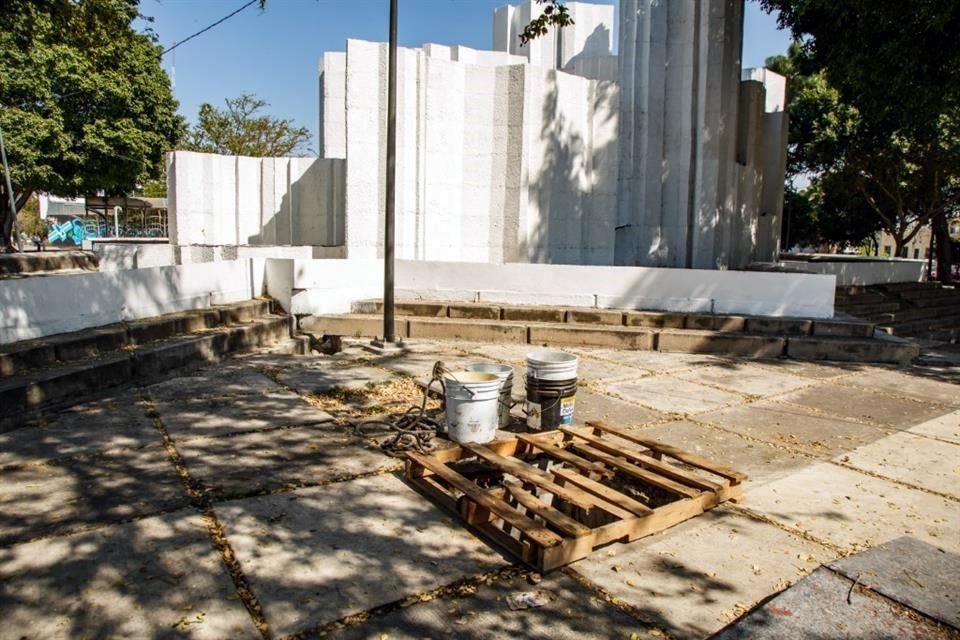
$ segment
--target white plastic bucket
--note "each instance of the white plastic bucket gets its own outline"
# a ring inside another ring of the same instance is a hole
[[[578,359],[575,355],[560,351],[550,350],[539,350],[528,353],[526,357],[527,376],[541,380],[550,381],[562,381],[577,378]]]
[[[469,371],[450,372],[444,380],[446,392],[446,418],[448,435],[454,441],[464,443],[485,443],[494,439],[498,424],[498,409],[501,386],[501,382],[495,374]]]
[[[499,419],[498,421],[500,428],[504,428],[510,425],[511,421],[510,411],[512,402],[513,374],[513,368],[507,365],[492,363],[477,363],[464,366],[465,371],[495,374],[500,381],[501,385],[498,412]]]

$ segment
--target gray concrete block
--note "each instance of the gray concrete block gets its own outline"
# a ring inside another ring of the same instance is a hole
[[[659,328],[671,328],[682,329],[685,325],[685,315],[678,313],[644,311],[629,311],[625,313],[625,324],[629,326]]]
[[[231,352],[245,351],[262,346],[267,346],[290,337],[292,319],[287,316],[270,316],[261,317],[235,328],[231,329],[227,340],[227,350]]]
[[[378,476],[275,495],[231,501],[215,508],[243,570],[258,597],[272,632],[279,637],[314,628],[325,623],[474,575],[504,563],[503,559],[470,534],[457,519],[447,516],[393,475]]]
[[[654,348],[654,332],[639,328],[616,328],[612,327],[594,328],[583,326],[564,326],[532,325],[530,329],[530,344],[551,344],[612,347],[626,349],[650,350]]]
[[[960,502],[960,469],[956,466],[960,456],[960,445],[934,440],[907,432],[900,432],[858,447],[839,458],[843,463],[861,470],[935,492],[952,496]]]
[[[497,321],[440,320],[410,319],[409,323],[408,338],[431,338],[451,340],[465,340],[470,341],[527,343],[527,327],[520,324],[505,323]]]
[[[561,308],[555,307],[515,306],[503,306],[501,312],[502,319],[507,321],[528,322],[560,323],[564,322],[565,311]]]
[[[869,323],[859,322],[851,322],[832,320],[816,320],[813,324],[812,335],[819,336],[846,337],[859,338],[857,337],[870,338],[873,334],[873,325]]]
[[[623,312],[616,310],[584,309],[568,309],[566,313],[565,321],[569,323],[578,323],[608,325],[618,326],[623,325]]]
[[[685,328],[697,330],[740,332],[745,330],[746,324],[746,319],[738,316],[710,315],[704,314],[691,314],[686,316]]]
[[[42,339],[36,339],[0,346],[0,376],[22,375],[30,369],[46,366],[56,362],[55,347]]]
[[[131,354],[133,365],[133,374],[139,379],[148,379],[164,375],[170,372],[185,367],[218,361],[227,353],[229,334],[224,331],[201,336],[193,336],[149,344],[137,348]]]
[[[500,319],[500,307],[495,305],[458,303],[450,303],[447,308],[447,314],[449,318],[460,319],[495,320]]]
[[[225,325],[249,322],[269,313],[270,313],[270,301],[266,299],[255,299],[247,301],[218,307],[220,314],[220,323]]]
[[[74,361],[89,358],[95,358],[101,355],[123,348],[128,343],[126,328],[119,324],[99,327],[48,338],[46,342],[54,347],[57,360],[64,362]]]
[[[798,319],[751,317],[747,317],[746,322],[745,331],[752,333],[792,336],[808,335],[812,332],[813,326],[813,321],[809,320]]]
[[[685,330],[665,330],[659,333],[657,341],[657,350],[667,352],[706,353],[722,354],[728,356],[771,359],[782,356],[787,341],[783,338],[771,336],[739,335],[734,332],[729,333]]]
[[[180,333],[182,320],[176,313],[171,315],[132,321],[126,324],[129,344],[134,346],[147,344],[151,342],[164,339]]]
[[[0,419],[5,422],[24,410],[75,402],[92,393],[126,383],[131,379],[132,367],[130,356],[126,352],[112,354],[93,360],[39,371],[25,377],[10,377],[0,380]]]
[[[372,338],[382,336],[383,332],[383,318],[376,316],[354,315],[315,315],[299,319],[299,330],[316,335],[334,335]],[[395,322],[396,335],[406,337],[408,334],[408,320],[398,318]]]
[[[70,640],[76,638],[135,638],[184,637],[213,640],[223,638],[261,638],[237,594],[220,556],[212,544],[203,519],[192,511],[180,511],[99,530],[33,542],[0,550],[0,578],[4,579],[0,597],[1,636],[11,638],[32,637]]]

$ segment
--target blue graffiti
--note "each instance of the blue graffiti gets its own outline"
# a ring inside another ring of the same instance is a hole
[[[98,237],[99,230],[95,224],[91,224],[89,228],[84,225],[84,222],[77,218],[73,218],[62,223],[51,222],[48,238],[50,243],[62,243],[66,244],[69,241],[78,246],[82,245],[84,239],[89,238]]]
[[[51,217],[48,237],[48,241],[52,244],[73,244],[80,247],[85,239],[114,237],[116,231],[120,237],[129,238],[156,238],[164,236],[164,230],[158,226],[152,225],[146,228],[139,226],[121,224],[117,230],[113,224],[107,223],[90,218],[85,220],[75,217],[59,222]]]

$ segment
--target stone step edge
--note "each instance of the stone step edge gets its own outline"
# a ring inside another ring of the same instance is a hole
[[[398,317],[395,324],[397,336],[413,339],[429,338],[524,344],[551,344],[577,346],[591,346],[671,352],[719,354],[745,358],[766,359],[787,357],[799,360],[825,360],[904,364],[919,356],[919,346],[896,338],[873,339],[824,336],[776,336],[714,331],[583,325],[564,323],[522,323],[486,320]],[[360,337],[378,337],[382,331],[382,317],[374,315],[354,314],[327,314],[302,317],[299,321],[299,329],[306,333]]]
[[[7,377],[28,374],[32,371],[60,366],[108,354],[122,349],[140,346],[162,339],[180,335],[190,334],[209,329],[242,324],[263,316],[271,310],[272,300],[265,298],[255,298],[245,301],[162,315],[124,323],[120,323],[18,342],[0,346],[0,381]]]
[[[473,303],[409,300],[399,300],[395,305],[397,317],[438,318],[488,320],[498,320],[508,322],[540,322],[594,325],[633,328],[682,329],[718,331],[764,335],[779,337],[792,335],[835,336],[868,338],[872,335],[875,327],[873,322],[834,319],[826,320],[719,314],[543,306],[525,306],[490,303]],[[377,299],[355,301],[351,306],[354,314],[381,313],[383,303]]]
[[[70,364],[23,377],[0,379],[0,433],[14,428],[23,420],[44,411],[71,406],[95,397],[101,393],[137,383],[142,384],[160,380],[192,367],[218,361],[231,354],[247,352],[291,337],[292,319],[288,316],[264,316],[243,325],[215,328],[201,334],[181,335],[140,346],[128,351],[118,351],[93,359]]]

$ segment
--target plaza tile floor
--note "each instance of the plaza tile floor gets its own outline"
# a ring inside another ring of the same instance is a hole
[[[403,481],[400,462],[354,431],[341,409],[347,405],[363,414],[405,409],[437,360],[452,366],[479,359],[522,364],[528,345],[420,342],[404,357],[377,357],[353,345],[335,356],[289,356],[265,350],[147,387],[123,390],[0,435],[0,638],[188,637],[193,638],[312,637],[325,632],[337,638],[705,638],[823,564],[906,535],[951,552],[960,552],[960,369],[747,361],[708,356],[577,348],[582,372],[576,421],[603,418],[748,472],[744,503],[723,506],[656,536],[601,549],[533,586],[526,571],[475,537]],[[545,590],[552,600],[540,610],[511,611],[505,597],[531,589]],[[393,398],[376,395],[395,382],[400,392]]]

